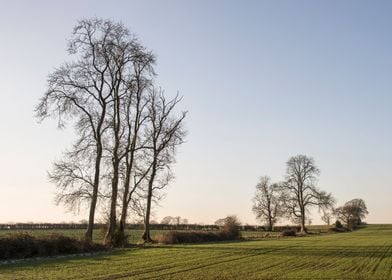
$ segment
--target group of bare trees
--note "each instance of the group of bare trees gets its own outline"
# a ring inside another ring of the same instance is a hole
[[[188,219],[184,218],[182,218],[179,216],[173,216],[175,217],[170,216],[166,216],[162,219],[161,224],[168,225],[187,225],[189,223]]]
[[[330,225],[332,218],[336,218],[338,222],[342,221],[350,230],[361,224],[368,213],[364,200],[360,199],[353,199],[347,202],[342,207],[334,208],[335,200],[331,194],[321,190],[316,187],[317,180],[320,172],[313,158],[303,155],[297,155],[289,159],[286,164],[286,173],[284,182],[272,183],[268,176],[261,177],[259,182],[256,186],[256,191],[253,200],[253,211],[258,219],[267,225],[270,231],[279,218],[287,218],[295,223],[300,225],[302,233],[306,231],[305,225],[312,207],[317,207],[322,214],[321,218],[326,224]]]
[[[109,245],[114,245],[117,232],[124,233],[129,212],[133,210],[143,217],[145,226],[144,241],[150,241],[149,224],[153,202],[160,196],[160,192],[174,177],[170,168],[175,159],[176,147],[183,142],[185,134],[183,122],[187,112],[177,112],[177,104],[182,100],[177,96],[172,99],[167,99],[162,90],[156,87],[154,70],[155,58],[123,24],[101,19],[80,20],[72,32],[67,49],[73,59],[54,70],[48,77],[48,89],[36,107],[36,115],[41,120],[51,117],[56,118],[60,128],[70,122],[74,125],[77,138],[71,148],[65,152],[63,158],[55,162],[49,177],[58,187],[57,202],[62,203],[74,210],[86,202],[89,208],[88,226],[85,236],[86,240],[92,240],[93,228],[97,208],[102,205],[107,208],[108,228],[104,242]]]
[[[316,187],[318,176],[320,171],[317,167],[313,158],[303,155],[298,155],[290,158],[286,164],[286,170],[285,181],[278,183],[271,183],[269,176],[262,177],[256,187],[256,192],[253,201],[253,211],[258,219],[266,223],[270,230],[279,218],[285,217],[290,219],[301,227],[301,233],[306,231],[305,226],[309,212],[312,207],[316,206],[322,211],[327,213],[334,205],[335,201],[331,194],[321,190]]]

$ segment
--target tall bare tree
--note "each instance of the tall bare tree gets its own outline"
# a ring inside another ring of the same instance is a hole
[[[144,49],[140,49],[133,61],[133,77],[131,83],[128,85],[129,89],[129,96],[123,106],[125,115],[124,124],[124,137],[125,147],[123,157],[124,157],[123,168],[123,187],[121,191],[121,201],[122,205],[119,232],[124,233],[129,205],[132,199],[133,194],[149,172],[149,168],[142,170],[136,166],[136,162],[138,155],[138,151],[142,150],[146,141],[143,137],[142,133],[144,124],[147,118],[147,107],[149,91],[148,91],[151,86],[151,78],[154,74],[152,66],[155,61],[154,57],[150,52],[146,52]]]
[[[317,180],[320,172],[313,158],[303,155],[292,156],[287,162],[286,180],[282,186],[283,196],[282,196],[286,213],[294,220],[299,221],[301,228],[301,232],[305,232],[306,215],[308,214],[309,210],[312,206],[317,206],[326,209],[332,207],[334,203],[334,200],[331,194],[320,190],[316,186]]]
[[[115,41],[117,27],[112,22],[96,19],[79,21],[73,31],[69,44],[68,53],[72,55],[73,61],[62,65],[49,75],[47,91],[36,107],[36,115],[41,120],[50,116],[57,117],[59,127],[63,127],[68,119],[76,119],[76,126],[77,134],[81,135],[79,142],[88,144],[77,147],[94,147],[94,151],[90,155],[94,160],[93,177],[88,227],[84,237],[91,242],[96,206],[98,197],[101,172],[101,164],[103,153],[103,136],[108,127],[104,124],[107,117],[109,104],[113,101],[113,93],[116,83],[113,83],[113,77],[109,67],[113,63],[108,56],[108,51]]]
[[[127,28],[121,23],[115,23],[109,20],[91,19],[79,21],[73,31],[68,50],[73,57],[72,61],[61,66],[48,76],[48,89],[36,108],[37,118],[42,119],[52,116],[57,117],[59,127],[63,127],[69,119],[75,120],[76,132],[80,137],[70,153],[89,157],[95,169],[87,169],[91,174],[83,174],[93,180],[88,184],[80,178],[75,180],[82,165],[75,161],[75,156],[64,159],[55,164],[52,180],[57,182],[61,187],[64,199],[68,189],[76,199],[75,184],[79,183],[82,188],[87,185],[91,186],[90,196],[90,209],[88,227],[85,236],[87,240],[91,240],[100,185],[102,178],[102,164],[105,164],[105,179],[110,178],[110,192],[111,202],[109,224],[105,240],[107,244],[112,244],[116,223],[116,211],[122,159],[126,158],[128,169],[125,173],[130,173],[132,169],[132,160],[133,152],[136,148],[137,136],[141,121],[141,113],[143,106],[145,88],[150,85],[153,73],[154,56],[141,45],[135,36],[131,35]],[[125,194],[129,187],[129,183],[125,178],[124,184]],[[111,161],[102,161],[106,157],[110,157]]]
[[[256,214],[256,218],[264,222],[268,225],[268,230],[271,231],[278,218],[283,214],[282,204],[281,200],[280,191],[280,187],[277,183],[272,183],[268,176],[261,177],[259,182],[256,186],[256,190],[255,195],[253,199],[253,204],[252,211]]]
[[[119,189],[121,178],[121,163],[125,158],[125,175],[123,184],[125,196],[128,196],[128,192],[130,181],[130,173],[132,172],[134,155],[139,129],[143,121],[144,96],[149,94],[145,91],[150,85],[151,80],[154,74],[153,67],[155,60],[154,56],[142,46],[136,38],[129,33],[128,29],[121,24],[117,23],[107,22],[109,43],[105,50],[105,58],[108,62],[108,71],[110,75],[111,94],[112,102],[110,103],[107,121],[110,128],[110,138],[108,151],[110,152],[112,166],[111,175],[111,191],[110,214],[108,229],[105,239],[106,244],[113,244],[117,222],[117,209]],[[122,215],[127,211],[127,205],[122,205],[125,206]]]
[[[72,149],[65,154],[64,158],[55,163],[49,178],[58,185],[59,192],[57,198],[58,202],[73,206],[83,201],[89,201],[90,207],[88,226],[85,238],[91,242],[98,197],[109,199],[109,209],[108,230],[103,241],[109,245],[114,245],[118,214],[118,205],[121,201],[120,231],[124,232],[130,203],[141,206],[145,203],[136,203],[137,198],[132,197],[138,188],[146,192],[146,223],[149,223],[152,197],[158,198],[157,191],[167,185],[171,178],[170,165],[174,160],[175,147],[182,142],[184,131],[181,125],[185,112],[178,118],[174,117],[174,107],[181,100],[177,97],[167,102],[162,92],[153,90],[153,85],[155,57],[129,31],[123,24],[101,19],[80,20],[73,31],[68,50],[73,58],[71,62],[64,64],[49,75],[47,92],[36,107],[37,117],[42,120],[50,116],[58,118],[58,127],[64,127],[69,119],[75,124],[76,133],[79,137]]]
[[[173,177],[169,166],[174,162],[174,158],[177,146],[183,143],[186,132],[183,127],[183,121],[187,112],[183,112],[178,116],[174,115],[176,106],[181,100],[178,96],[167,101],[161,90],[153,90],[150,96],[148,108],[148,127],[146,130],[146,134],[149,141],[149,149],[148,151],[150,160],[151,168],[148,178],[147,189],[147,196],[145,224],[144,232],[142,237],[145,242],[151,242],[150,229],[150,216],[154,193],[164,188]]]

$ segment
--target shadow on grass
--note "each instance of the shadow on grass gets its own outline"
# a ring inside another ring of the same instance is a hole
[[[20,269],[33,267],[37,268],[41,266],[54,265],[59,265],[57,264],[65,265],[69,263],[81,260],[85,260],[97,262],[101,261],[108,260],[116,256],[120,256],[126,254],[131,254],[143,248],[139,248],[135,247],[134,248],[120,249],[115,249],[83,254],[77,254],[63,255],[48,257],[44,257],[30,258],[15,260],[11,260],[7,263],[0,264],[0,271],[10,269],[20,268]]]

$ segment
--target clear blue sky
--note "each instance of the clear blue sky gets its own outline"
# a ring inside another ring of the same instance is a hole
[[[179,215],[192,221],[210,223],[229,214],[237,214],[243,222],[256,223],[250,207],[257,179],[262,175],[270,175],[276,182],[283,178],[286,160],[292,155],[305,154],[314,157],[321,171],[319,187],[333,193],[339,204],[356,197],[365,199],[370,212],[368,223],[392,223],[392,148],[391,111],[392,97],[392,2],[388,1],[134,1],[2,1],[0,12],[0,95],[1,99],[0,122],[0,222],[15,221],[77,221],[87,215],[74,216],[53,205],[54,186],[47,181],[46,171],[73,139],[72,129],[57,131],[52,120],[39,125],[33,117],[33,107],[45,90],[47,74],[67,59],[66,42],[77,19],[96,16],[122,22],[156,53],[158,61],[157,68],[159,82],[169,95],[178,91],[184,96],[182,108],[190,111],[186,123],[189,133],[187,141],[180,150],[175,168],[176,180],[167,191],[167,197],[155,211],[157,221],[167,215]],[[314,221],[319,221],[315,212]]]

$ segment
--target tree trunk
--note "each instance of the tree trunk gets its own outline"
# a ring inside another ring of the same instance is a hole
[[[145,221],[144,222],[144,232],[142,236],[142,240],[143,239],[145,243],[152,242],[152,240],[150,234],[150,219],[151,207],[151,203],[150,192],[149,192],[147,204]]]
[[[121,213],[120,224],[120,232],[123,233],[125,232],[127,215],[128,207],[130,199],[129,199],[131,174],[133,166],[134,158],[134,154],[136,138],[136,131],[135,134],[133,138],[130,153],[130,159],[128,154],[126,157],[127,167],[125,180],[124,185],[124,190]]]
[[[93,241],[93,232],[95,213],[98,195],[99,182],[100,178],[100,167],[102,155],[102,144],[98,140],[97,147],[97,154],[95,166],[95,170],[93,186],[93,192],[92,196],[91,201],[89,216],[88,225],[87,229],[85,233],[85,240],[89,242]]]
[[[96,207],[97,199],[97,188],[98,187],[94,186],[92,200],[91,198],[91,202],[89,214],[88,226],[86,231],[85,234],[85,241],[90,242],[92,241],[93,232],[94,222],[95,211]]]
[[[299,204],[301,215],[300,219],[301,233],[305,233],[306,232],[305,223],[305,206],[304,201],[303,184],[302,179],[297,180],[302,183],[298,186],[299,198]]]
[[[111,203],[110,210],[110,214],[109,221],[108,230],[106,234],[104,243],[111,246],[115,245],[114,243],[114,239],[116,228],[116,208],[117,204],[118,186],[118,178],[119,162],[118,158],[115,158],[113,162],[113,169],[112,188]]]
[[[124,184],[124,193],[122,203],[121,215],[119,229],[121,233],[124,233],[125,231],[127,215],[128,207],[128,197],[129,191],[130,175],[130,171],[128,171],[128,169],[131,167],[127,166],[127,171],[125,172],[127,172]]]
[[[272,231],[272,226],[273,228],[272,221],[271,217],[269,217],[268,223],[269,221],[268,227],[268,231]]]
[[[113,164],[112,190],[110,212],[108,230],[106,234],[104,244],[111,246],[115,245],[114,243],[114,239],[116,228],[116,213],[118,190],[119,172],[120,156],[119,158],[120,137],[119,132],[120,134],[120,100],[118,94],[118,87],[115,92],[114,105],[113,130],[114,135],[114,141],[113,156],[112,160]]]
[[[123,208],[120,219],[120,223],[119,227],[120,225],[119,231],[122,233],[126,232],[125,231],[126,225],[127,213],[126,209],[125,211],[123,210],[128,208],[128,205],[127,204],[123,202],[123,206],[122,206]]]
[[[268,223],[269,231],[272,231],[272,217],[271,204],[271,200],[269,196],[269,194],[267,199],[268,207]]]
[[[305,220],[305,213],[304,209],[301,209],[300,225],[301,227],[301,233],[306,233]]]
[[[93,232],[94,222],[95,211],[97,200],[97,194],[96,189],[97,189],[94,185],[93,195],[91,201],[90,209],[89,214],[88,226],[86,231],[85,234],[85,241],[90,242],[92,241]]]
[[[122,234],[125,233],[126,226],[126,222],[128,209],[129,202],[128,198],[129,194],[129,180],[127,177],[126,180],[125,184],[128,184],[128,190],[127,188],[124,192],[124,195],[122,205],[121,215],[120,220],[120,226],[119,230]]]
[[[146,242],[151,242],[152,240],[150,234],[150,218],[152,199],[153,183],[154,183],[156,172],[156,165],[157,165],[156,161],[154,161],[151,176],[149,182],[148,188],[147,203],[145,219],[144,224],[144,232],[142,236],[142,239]]]
[[[137,94],[136,111],[136,115],[134,123],[134,133],[131,139],[132,126],[129,117],[129,111],[127,116],[128,128],[128,144],[127,148],[131,148],[126,153],[126,175],[124,185],[124,190],[123,199],[120,222],[120,232],[123,233],[125,232],[126,224],[127,214],[129,203],[131,199],[132,193],[136,187],[135,185],[130,195],[130,187],[131,173],[133,168],[135,153],[135,149],[140,125],[140,118],[142,109],[140,107],[141,100],[142,96],[141,95],[142,91],[140,88],[140,78],[138,74],[136,78],[137,80],[138,89]]]

